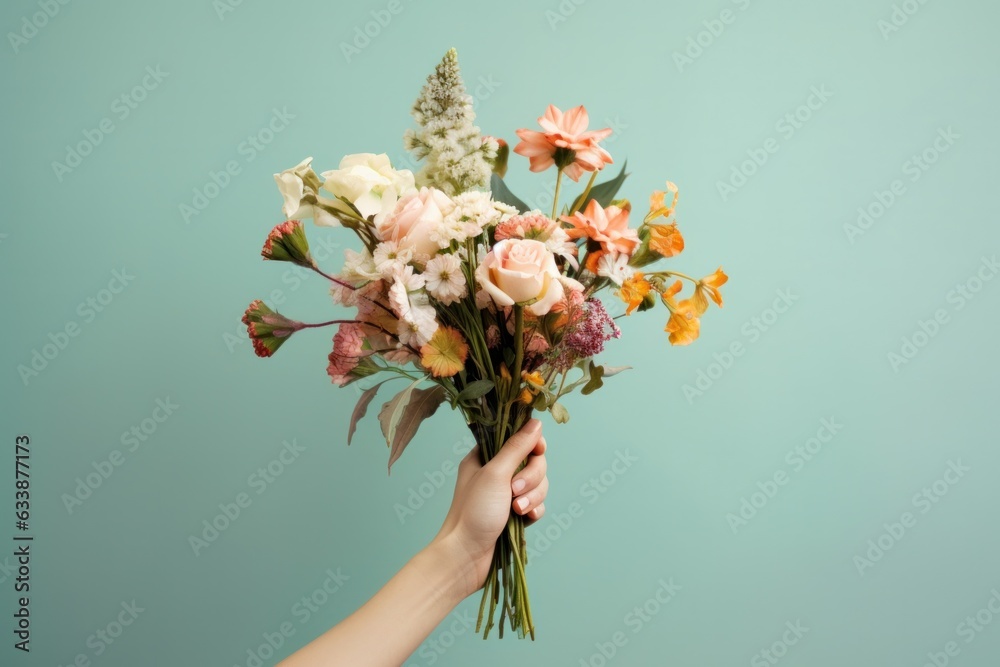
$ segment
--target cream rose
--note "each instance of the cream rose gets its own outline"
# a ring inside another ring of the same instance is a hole
[[[481,287],[489,294],[497,305],[502,307],[523,304],[533,315],[540,316],[547,314],[564,295],[564,281],[571,283],[570,287],[575,289],[578,284],[562,276],[556,264],[554,255],[542,241],[511,238],[499,241],[478,265],[476,276]]]
[[[336,196],[341,197],[352,203],[365,218],[373,216],[376,224],[380,223],[393,212],[399,198],[412,193],[415,189],[413,173],[408,170],[394,170],[386,154],[378,154],[363,153],[345,156],[340,163],[339,169],[322,173],[325,180],[322,187]]]
[[[339,220],[318,204],[336,208],[342,204],[318,196],[319,178],[311,167],[312,158],[308,157],[295,167],[273,175],[283,200],[283,211],[287,219],[302,219],[313,218],[316,225],[324,226],[340,226]]]
[[[407,247],[413,250],[415,258],[422,258],[424,262],[434,256],[439,249],[438,244],[432,240],[431,232],[441,226],[445,217],[454,207],[452,200],[443,192],[437,189],[425,187],[414,193],[399,200],[392,214],[381,223],[376,222],[376,228],[382,240],[396,241],[400,247]]]

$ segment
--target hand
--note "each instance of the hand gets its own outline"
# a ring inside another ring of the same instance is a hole
[[[519,431],[509,438],[495,457],[484,466],[481,461],[478,447],[474,447],[460,464],[453,501],[441,530],[434,540],[451,546],[465,574],[464,595],[470,595],[483,586],[491,563],[496,542],[505,527],[511,511],[524,516],[529,525],[542,517],[549,484],[546,474],[545,443],[540,420],[530,419]],[[517,468],[526,458],[528,463],[518,473]]]

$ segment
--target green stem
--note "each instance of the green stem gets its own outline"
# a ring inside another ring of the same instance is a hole
[[[586,198],[590,193],[597,176],[597,171],[595,170],[589,179],[585,189],[579,199],[580,204],[569,211],[569,215],[573,215],[577,211],[582,209],[586,202]]]
[[[558,202],[560,194],[561,184],[563,174],[563,170],[561,167],[558,171],[554,195],[553,205],[551,218],[555,220],[557,219],[558,207]]]

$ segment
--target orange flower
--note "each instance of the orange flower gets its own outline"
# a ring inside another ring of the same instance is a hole
[[[720,266],[714,273],[704,278],[697,283],[694,300],[699,315],[705,312],[708,307],[708,298],[710,298],[721,308],[723,304],[722,296],[719,288],[728,281],[728,277],[722,270]]]
[[[621,287],[618,291],[618,296],[628,305],[626,315],[630,315],[642,302],[649,293],[651,289],[651,284],[644,278],[644,274],[640,272],[636,272],[632,277],[624,281]]]
[[[647,223],[661,216],[667,218],[672,216],[676,207],[679,195],[677,186],[668,180],[666,183],[667,191],[654,191],[650,198],[650,210],[644,221]],[[672,194],[672,202],[668,205],[665,204],[665,198],[668,193]]]
[[[522,379],[526,384],[519,396],[519,400],[526,405],[530,405],[534,400],[534,398],[545,385],[545,380],[539,372],[528,373],[522,370]]]
[[[671,315],[665,327],[665,331],[669,333],[669,342],[673,345],[688,345],[698,338],[700,331],[700,321],[694,303],[689,299],[685,299],[675,305],[671,310]]]
[[[451,377],[464,369],[469,350],[468,345],[458,330],[447,326],[439,326],[428,342],[420,348],[422,366],[430,370],[433,377]]]
[[[566,231],[572,240],[585,237],[601,244],[601,249],[631,256],[639,245],[639,240],[637,231],[628,227],[629,211],[614,205],[603,208],[595,199],[591,199],[584,212],[576,212],[571,216],[562,216],[561,220],[572,226]]]
[[[612,158],[606,150],[599,146],[598,142],[608,137],[613,131],[609,128],[587,132],[589,117],[584,106],[579,106],[564,112],[550,104],[544,115],[537,120],[544,131],[540,132],[521,128],[515,132],[521,140],[513,151],[529,158],[531,172],[542,171],[554,165],[563,170],[569,178],[577,182],[583,173],[601,170],[605,164],[612,164]]]
[[[678,255],[684,248],[684,240],[675,223],[669,224],[649,225],[649,248],[666,258],[672,257]]]

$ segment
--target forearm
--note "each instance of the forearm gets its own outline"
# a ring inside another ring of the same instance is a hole
[[[350,665],[354,667],[399,667],[434,629],[469,593],[470,563],[462,557],[461,552],[447,537],[437,538],[427,547],[417,554],[374,596],[356,612],[281,663],[280,667],[316,667],[330,665]]]

